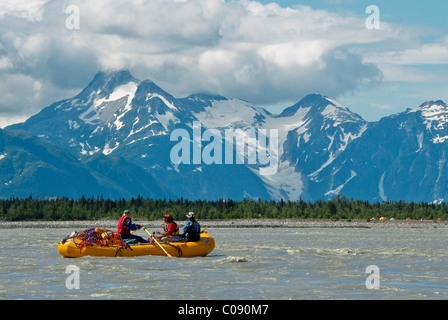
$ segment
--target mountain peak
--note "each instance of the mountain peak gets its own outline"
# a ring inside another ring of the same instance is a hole
[[[438,101],[428,101],[420,105],[417,109],[418,110],[438,109],[445,109],[446,112],[448,110],[448,106],[445,102],[441,100],[436,100]]]
[[[79,95],[80,96],[90,95],[92,92],[96,92],[100,89],[105,95],[112,93],[116,87],[131,82],[139,82],[139,80],[133,77],[128,70],[109,70],[107,71],[101,71],[96,74],[93,79],[89,84]]]
[[[134,78],[131,74],[129,70],[109,70],[105,71],[99,71],[95,76],[92,82],[97,81],[109,82],[114,81],[138,81],[138,80]]]
[[[292,106],[285,109],[283,111],[280,115],[280,117],[288,117],[292,116],[297,113],[297,111],[301,108],[315,107],[316,108],[324,108],[329,104],[334,104],[328,98],[319,94],[309,94]]]
[[[435,101],[428,101],[422,104],[416,109],[408,109],[405,113],[417,113],[422,119],[428,128],[433,127],[435,131],[442,130],[446,130],[447,125],[448,121],[448,106],[445,102],[441,100]]]
[[[441,100],[436,100],[438,101],[426,101],[416,108],[408,108],[404,113],[408,114],[411,113],[417,113],[421,114],[421,116],[426,118],[431,117],[433,117],[442,114],[448,114],[448,106],[445,102]]]

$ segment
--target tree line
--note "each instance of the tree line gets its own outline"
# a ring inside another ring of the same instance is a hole
[[[407,219],[418,220],[448,220],[448,205],[443,202],[439,204],[420,202],[391,201],[371,203],[367,201],[353,200],[340,196],[331,200],[310,202],[301,200],[295,201],[283,201],[245,200],[241,201],[225,200],[208,201],[200,200],[191,201],[181,198],[177,200],[161,200],[145,198],[139,196],[135,198],[114,200],[100,198],[90,198],[70,199],[65,197],[49,200],[42,200],[30,198],[14,198],[0,200],[0,220],[13,221],[41,220],[48,221],[92,220],[103,219],[118,219],[124,210],[129,210],[134,218],[153,220],[160,219],[165,213],[169,213],[176,219],[185,221],[185,214],[191,211],[195,212],[200,220],[215,219],[255,219],[260,218],[295,219],[330,219],[335,220],[370,219],[383,217],[401,220]]]

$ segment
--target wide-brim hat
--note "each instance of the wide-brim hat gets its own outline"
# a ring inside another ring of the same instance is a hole
[[[195,217],[195,213],[194,212],[190,212],[185,216],[188,218],[190,218]]]

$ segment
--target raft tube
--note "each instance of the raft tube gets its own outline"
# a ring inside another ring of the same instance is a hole
[[[57,249],[62,256],[66,258],[79,258],[85,256],[116,257],[124,257],[145,256],[149,255],[158,256],[168,256],[160,247],[161,246],[173,257],[195,257],[206,256],[214,249],[215,245],[214,239],[210,234],[203,232],[199,241],[193,242],[180,242],[160,243],[160,246],[156,244],[140,244],[128,245],[127,247],[111,246],[90,245],[80,246],[81,240],[74,238],[66,240],[67,241],[61,240],[58,244]]]

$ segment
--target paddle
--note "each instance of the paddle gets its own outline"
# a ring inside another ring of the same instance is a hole
[[[143,226],[142,228],[144,229],[146,233],[152,237],[152,238],[157,244],[166,254],[167,256],[172,257],[161,245],[153,235]]]
[[[133,234],[142,228],[142,226],[140,226],[140,227],[132,231],[131,234]]]
[[[199,232],[202,233],[208,228],[208,227],[209,226],[206,227]]]

